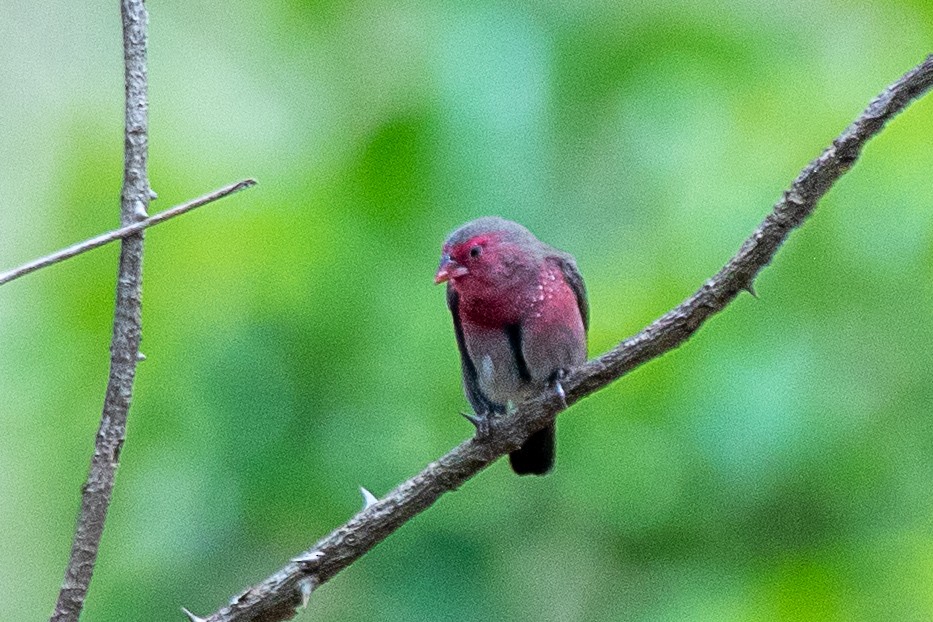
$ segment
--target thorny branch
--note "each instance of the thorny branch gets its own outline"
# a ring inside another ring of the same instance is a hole
[[[120,239],[135,235],[145,229],[250,187],[258,183],[252,179],[246,179],[224,187],[182,204],[170,208],[155,215],[75,244],[0,274],[0,286],[32,272],[42,269]]]
[[[77,622],[82,610],[94,568],[110,501],[120,452],[125,438],[126,423],[138,358],[141,328],[141,302],[143,235],[142,231],[122,239],[116,291],[115,315],[111,348],[110,372],[101,419],[88,477],[82,492],[82,501],[69,561],[51,622]],[[125,71],[125,129],[123,186],[121,196],[121,225],[127,226],[146,218],[151,192],[147,175],[148,141],[148,96],[146,56],[148,15],[142,0],[121,0]]]
[[[669,351],[686,341],[710,316],[724,309],[742,290],[753,292],[753,282],[758,272],[768,264],[792,230],[801,225],[835,181],[851,168],[866,142],[881,130],[887,122],[933,86],[933,55],[882,92],[852,124],[798,176],[754,233],[744,242],[737,254],[693,295],[634,336],[603,355],[575,369],[562,383],[569,405],[601,389],[642,364]],[[275,622],[291,618],[306,603],[311,591],[344,569],[448,491],[452,491],[506,453],[518,448],[529,435],[554,420],[562,407],[560,399],[552,392],[521,405],[512,417],[496,421],[492,434],[482,440],[468,439],[375,503],[368,501],[362,511],[270,577],[233,598],[229,604],[208,617],[204,622]],[[203,620],[184,610],[192,622]]]

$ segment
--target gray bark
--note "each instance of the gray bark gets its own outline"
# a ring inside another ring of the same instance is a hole
[[[116,290],[115,314],[111,346],[110,373],[88,478],[82,489],[82,501],[69,561],[56,605],[50,620],[54,622],[76,622],[80,616],[92,576],[110,501],[121,449],[125,439],[126,423],[138,361],[141,330],[141,312],[143,235],[141,231],[122,239]],[[147,174],[148,140],[148,115],[146,51],[148,17],[143,0],[121,0],[123,27],[126,95],[125,112],[124,173],[121,197],[121,226],[128,226],[146,218],[150,196]]]
[[[747,238],[736,255],[688,299],[610,351],[574,369],[562,382],[569,405],[603,388],[640,365],[681,345],[711,316],[725,308],[742,290],[753,293],[754,278],[768,264],[789,234],[811,214],[820,198],[855,163],[867,141],[883,129],[885,124],[933,86],[933,54],[874,99],[864,112],[816,159],[801,172],[758,228]],[[521,405],[512,417],[496,420],[489,437],[467,440],[375,503],[369,504],[349,521],[268,578],[234,597],[230,603],[205,619],[209,622],[274,622],[291,618],[308,599],[310,590],[332,578],[420,512],[431,506],[442,495],[457,488],[497,459],[521,446],[530,434],[552,423],[563,407],[560,398],[551,392]]]

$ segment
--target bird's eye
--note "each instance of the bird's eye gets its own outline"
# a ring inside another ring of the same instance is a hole
[[[471,248],[469,253],[472,258],[476,258],[480,256],[482,254],[482,250],[483,250],[481,246],[478,245]]]

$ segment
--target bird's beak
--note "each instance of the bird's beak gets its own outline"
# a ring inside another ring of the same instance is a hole
[[[459,277],[468,274],[468,269],[452,259],[447,253],[442,255],[441,261],[435,276],[435,284],[444,283],[451,279]]]

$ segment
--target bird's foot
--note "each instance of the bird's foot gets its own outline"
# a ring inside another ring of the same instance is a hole
[[[488,437],[491,431],[491,420],[492,416],[491,412],[472,414],[461,412],[461,415],[464,417],[474,425],[476,429],[476,438],[481,439]]]

